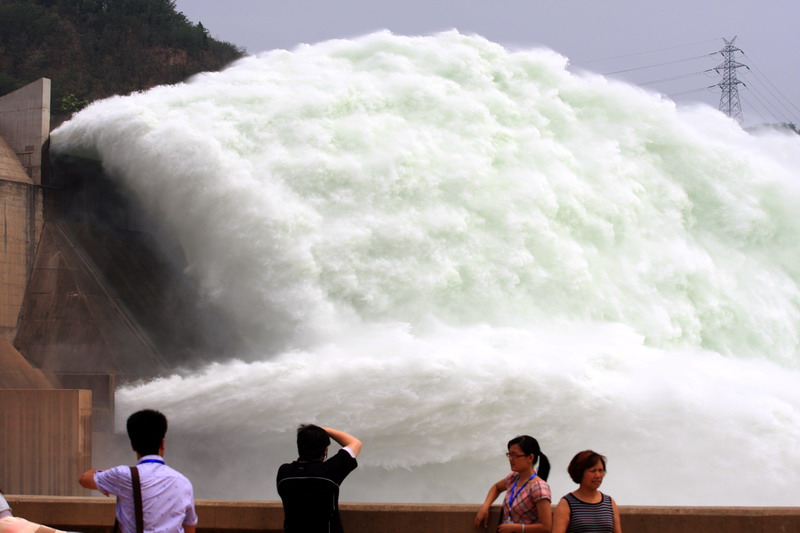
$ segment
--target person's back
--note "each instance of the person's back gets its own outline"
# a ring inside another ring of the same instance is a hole
[[[160,533],[184,531],[184,518],[194,515],[192,486],[187,478],[158,459],[158,455],[143,456],[137,465],[140,481],[140,487],[142,498],[142,513],[145,532]],[[129,466],[118,466],[96,473],[95,480],[98,490],[105,493],[112,494],[117,497],[118,518],[121,530],[125,533],[136,533],[135,515],[125,511],[134,509],[133,485]]]
[[[284,464],[279,468],[277,476],[277,488],[284,506],[284,530],[288,533],[307,533],[324,532],[339,533],[343,531],[338,508],[339,488],[345,477],[357,467],[356,457],[361,447],[361,442],[349,434],[329,428],[322,428],[306,424],[298,429],[298,446],[299,458],[295,462]],[[331,459],[324,460],[331,437],[343,447]]]
[[[285,532],[294,532],[329,531],[334,532],[342,531],[338,510],[339,487],[345,475],[351,470],[347,464],[334,468],[329,464],[318,461],[305,464],[295,462],[281,466],[278,476],[278,491],[284,505],[285,521]]]
[[[165,446],[164,442],[167,426],[166,418],[156,411],[144,410],[133,414],[128,420],[127,427],[132,446],[137,456],[136,470],[139,480],[142,503],[142,520],[145,533],[194,533],[197,519],[194,507],[193,490],[191,482],[179,472],[166,465],[163,458]],[[116,515],[122,533],[137,533],[132,469],[128,466],[118,466],[107,470],[91,470],[84,473],[79,480],[82,486],[100,491],[108,495],[112,494],[117,497]]]

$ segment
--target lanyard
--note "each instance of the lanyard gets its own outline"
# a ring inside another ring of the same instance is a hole
[[[516,479],[514,483],[509,492],[509,509],[512,507],[515,499],[524,488],[531,479],[535,478],[537,474],[535,473],[529,477],[521,487],[515,491],[519,478]]]
[[[145,459],[140,461],[136,464],[152,463],[165,464],[165,462],[161,459]]]

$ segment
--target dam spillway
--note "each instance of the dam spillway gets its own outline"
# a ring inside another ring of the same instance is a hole
[[[483,499],[487,485],[504,473],[503,443],[520,432],[535,435],[554,464],[552,483],[556,495],[572,488],[564,469],[574,451],[591,447],[609,456],[608,492],[630,504],[793,505],[791,471],[797,471],[800,395],[797,391],[800,302],[798,298],[798,139],[783,135],[751,136],[714,110],[703,107],[680,109],[663,97],[596,76],[569,73],[566,59],[548,50],[509,51],[480,38],[452,33],[412,38],[384,33],[247,57],[220,73],[200,75],[183,84],[95,103],[53,134],[54,152],[102,160],[104,170],[138,205],[154,231],[181,250],[187,275],[196,282],[203,299],[222,309],[243,349],[219,352],[211,365],[119,391],[117,402],[122,415],[143,405],[161,405],[172,421],[180,469],[197,480],[216,478],[200,467],[226,456],[225,497],[275,497],[272,481],[277,465],[293,458],[292,429],[301,421],[344,427],[366,442],[362,465],[342,492],[346,500],[469,502]],[[754,502],[740,484],[763,487]],[[731,468],[732,462],[759,468]]]

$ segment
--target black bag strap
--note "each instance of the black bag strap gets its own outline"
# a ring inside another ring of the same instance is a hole
[[[136,527],[137,533],[144,533],[143,516],[142,499],[140,479],[138,469],[136,466],[130,466],[132,483],[133,487],[134,505],[136,520]]]

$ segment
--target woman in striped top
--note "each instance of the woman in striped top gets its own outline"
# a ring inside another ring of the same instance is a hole
[[[564,496],[558,504],[554,516],[552,533],[622,533],[619,512],[615,502],[611,497],[598,491],[606,472],[606,458],[591,450],[585,450],[576,454],[568,466],[568,472],[573,481],[579,484],[578,489]]]

